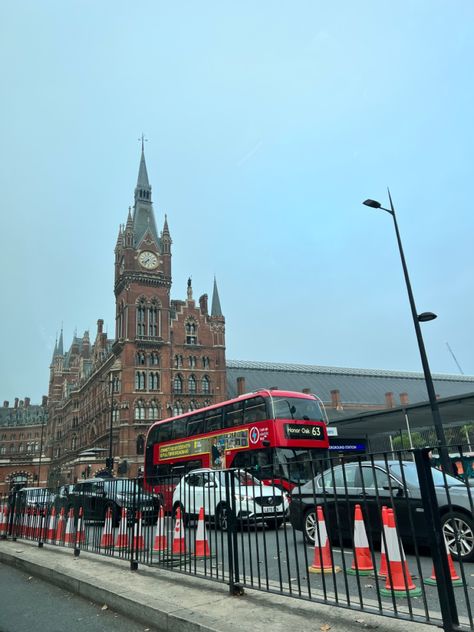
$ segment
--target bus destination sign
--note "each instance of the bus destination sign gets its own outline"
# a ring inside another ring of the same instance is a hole
[[[309,440],[322,440],[324,437],[323,431],[321,426],[314,425],[288,424],[284,424],[284,429],[286,438],[292,439]]]

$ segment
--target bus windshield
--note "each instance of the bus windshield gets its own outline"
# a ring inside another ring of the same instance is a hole
[[[317,469],[313,461],[315,456],[321,458],[321,455],[316,456],[311,449],[283,448],[275,448],[274,453],[274,476],[283,478],[293,483],[302,483],[306,482],[314,477]]]
[[[301,420],[320,421],[325,419],[317,400],[292,397],[272,397],[275,419],[290,419]]]

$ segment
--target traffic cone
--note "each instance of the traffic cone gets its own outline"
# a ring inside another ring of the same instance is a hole
[[[47,528],[46,536],[46,540],[51,544],[55,542],[56,524],[56,510],[54,506],[53,506],[49,519],[48,530]]]
[[[141,511],[136,511],[136,521],[134,527],[133,551],[141,551],[145,550],[145,546],[143,532],[142,515]]]
[[[65,535],[64,541],[65,545],[72,546],[74,545],[75,538],[74,527],[74,509],[71,507],[69,511],[68,516]]]
[[[457,573],[455,569],[452,557],[448,546],[446,540],[445,541],[446,551],[450,573],[451,582],[453,586],[463,586],[463,582]],[[434,565],[433,566],[432,573],[430,577],[423,580],[423,583],[429,585],[437,585],[437,583]]]
[[[361,507],[359,504],[355,504],[354,527],[354,559],[351,568],[346,570],[347,574],[355,575],[356,574],[363,576],[369,575],[374,572],[374,567],[367,536],[363,517]]]
[[[196,533],[195,548],[194,555],[197,557],[210,557],[211,554],[206,531],[205,522],[204,508],[202,506],[199,512],[198,523]]]
[[[307,570],[312,573],[335,573],[340,572],[341,568],[333,565],[331,554],[330,544],[327,533],[323,510],[321,506],[316,506],[317,526],[315,530],[315,539],[313,564]]]
[[[128,534],[127,527],[128,523],[127,514],[127,509],[125,506],[122,510],[121,520],[120,522],[119,529],[115,546],[116,550],[127,550],[129,545],[128,540]]]
[[[34,508],[33,511],[32,531],[32,535],[33,539],[35,539],[39,537],[40,525],[40,511],[38,508]]]
[[[162,551],[167,549],[167,537],[165,531],[164,509],[162,505],[160,508],[156,526],[156,531],[153,548],[153,551]]]
[[[395,596],[404,598],[408,596],[420,596],[422,593],[421,589],[416,587],[411,577],[402,544],[399,541],[395,524],[395,519],[393,510],[389,508],[387,511],[387,560],[389,565],[385,588],[380,589],[380,594],[389,597]]]
[[[110,507],[108,507],[106,512],[104,525],[99,546],[102,548],[113,548],[114,546],[112,524],[112,511]]]
[[[387,538],[387,532],[386,528],[387,524],[387,506],[382,506],[382,529],[381,546],[381,550],[380,567],[378,572],[378,576],[382,578],[386,578],[388,574],[387,562],[385,548],[385,541]]]
[[[63,507],[60,512],[56,530],[55,541],[56,544],[60,544],[64,542],[65,530],[66,525],[65,520],[65,512]]]
[[[0,506],[0,539],[6,539],[8,531],[8,520],[9,508],[6,503]]]
[[[76,548],[79,548],[80,544],[83,544],[85,541],[85,534],[83,514],[83,508],[81,507],[80,506],[79,511],[76,534]]]
[[[180,507],[177,507],[176,514],[174,532],[173,542],[172,549],[172,553],[178,555],[182,555],[186,554],[186,547],[184,529],[182,520],[181,515],[181,511]]]

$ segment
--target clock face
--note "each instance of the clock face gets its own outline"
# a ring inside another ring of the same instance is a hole
[[[145,268],[150,270],[156,268],[158,265],[158,259],[156,255],[152,252],[148,251],[144,251],[140,253],[138,260],[140,264]]]

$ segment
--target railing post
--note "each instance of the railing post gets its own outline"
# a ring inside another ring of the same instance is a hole
[[[138,518],[139,518],[137,514],[139,505],[139,498],[137,501],[137,479],[129,479],[129,483],[131,482],[133,485],[133,512],[131,540],[130,557],[130,571],[138,571],[138,560],[136,559],[135,540],[135,529],[138,533],[139,524],[138,526]]]
[[[429,454],[430,448],[414,449],[415,460],[418,476],[421,496],[427,528],[428,542],[431,550],[436,579],[439,601],[443,623],[443,628],[446,632],[450,632],[458,628],[459,622],[455,598],[446,551],[446,545],[442,529],[437,498],[431,470],[431,464]]]
[[[225,495],[227,507],[227,538],[228,554],[229,576],[229,591],[232,596],[237,596],[245,594],[243,588],[239,583],[239,564],[238,559],[236,506],[235,489],[235,481],[231,471],[225,470],[224,474],[225,478]]]

